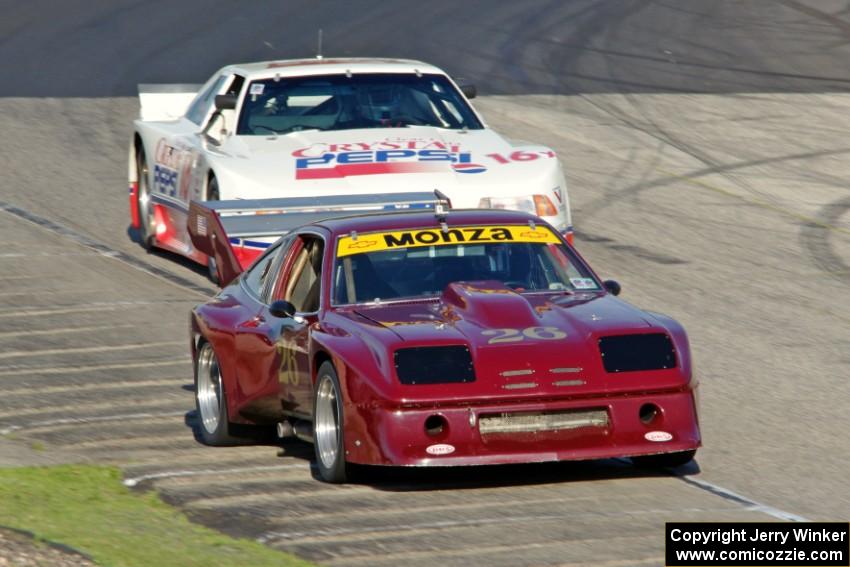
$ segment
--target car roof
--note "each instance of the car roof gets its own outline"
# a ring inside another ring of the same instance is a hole
[[[441,224],[433,210],[418,212],[401,212],[364,214],[332,218],[316,222],[309,226],[319,226],[325,228],[334,236],[349,234],[353,231],[360,233],[421,228],[439,228]],[[443,217],[449,228],[456,226],[493,225],[505,224],[514,225],[532,222],[543,225],[548,224],[538,217],[525,212],[489,209],[452,209]]]
[[[413,60],[386,58],[311,58],[260,62],[229,65],[222,69],[220,73],[236,73],[244,76],[249,80],[254,80],[278,76],[283,77],[314,75],[334,75],[350,73],[412,73],[445,74],[442,70],[424,62]]]

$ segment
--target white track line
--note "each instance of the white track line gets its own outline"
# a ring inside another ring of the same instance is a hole
[[[185,407],[192,394],[184,390],[176,388],[164,395],[160,392],[146,398],[135,395],[129,398],[119,399],[96,396],[87,397],[85,401],[76,401],[72,400],[66,406],[59,403],[50,404],[28,405],[23,407],[11,408],[0,405],[0,422],[19,420],[23,421],[27,418],[40,418],[50,417],[54,419],[65,419],[55,416],[65,416],[72,417],[76,414],[80,418],[98,417],[97,412],[106,411],[122,408],[133,409],[133,413],[139,413],[149,411],[174,411],[178,408]]]
[[[22,306],[22,308],[0,309],[0,317],[17,317],[30,316],[43,317],[47,315],[63,314],[81,312],[106,311],[113,311],[124,307],[133,306],[150,305],[179,304],[183,303],[190,304],[195,301],[191,299],[175,298],[156,301],[117,301],[80,303],[53,308],[47,308],[35,305]]]
[[[155,266],[131,255],[114,249],[66,226],[57,223],[23,209],[0,201],[0,209],[12,216],[39,226],[94,251],[99,255],[122,263],[130,267],[163,280],[184,290],[188,290],[205,298],[215,294],[217,290],[200,286],[187,279]]]
[[[27,279],[42,279],[47,276],[40,274],[36,275],[28,276],[30,275],[22,276],[8,276],[0,277],[0,281],[24,280]]]
[[[35,252],[31,253],[0,253],[0,258],[21,258],[44,257],[65,257],[88,256],[99,256],[99,254],[92,252]]]
[[[20,311],[0,312],[0,317],[4,318],[13,317],[43,317],[47,315],[54,315],[76,313],[84,313],[110,311],[120,310],[121,306],[98,306],[96,307],[86,307],[60,308],[38,310],[34,309],[28,309]]]
[[[97,289],[74,289],[52,290],[31,290],[26,291],[10,292],[0,292],[0,297],[5,297],[5,298],[17,296],[31,297],[32,295],[37,294],[41,297],[48,295],[54,296],[61,295],[72,295],[95,294],[103,294],[105,290]]]
[[[72,424],[85,424],[102,422],[132,420],[147,419],[154,418],[183,416],[187,413],[185,410],[174,412],[146,413],[125,414],[104,416],[71,418],[67,418],[35,422],[24,425],[13,425],[0,429],[0,435],[7,435],[14,432],[26,429],[33,429],[49,427]]]
[[[126,486],[131,487],[137,486],[140,483],[147,481],[168,478],[199,476],[239,474],[244,473],[299,469],[310,469],[310,464],[295,464],[232,468],[228,469],[209,469],[169,471],[144,475],[125,479],[122,483]]]
[[[130,389],[156,387],[170,387],[181,388],[192,378],[180,377],[149,380],[108,382],[101,382],[55,386],[39,387],[35,389],[31,387],[3,390],[2,395],[4,399],[17,396],[39,396],[47,394],[100,390]]]
[[[124,328],[137,328],[138,324],[120,324],[116,325],[102,325],[74,327],[65,327],[39,330],[19,331],[14,331],[0,332],[0,338],[12,337],[35,336],[59,334],[67,334],[70,332],[76,333],[86,331],[106,331]]]
[[[188,356],[186,358],[172,359],[163,361],[151,362],[141,362],[98,365],[67,367],[0,367],[0,376],[19,376],[27,374],[65,374],[86,372],[90,371],[148,367],[172,366],[184,364],[191,362]]]
[[[428,560],[429,564],[436,565],[440,558],[458,558],[466,556],[478,556],[478,561],[470,561],[471,564],[486,564],[480,556],[509,553],[514,557],[524,557],[524,553],[534,550],[549,548],[581,546],[587,546],[592,543],[606,543],[613,544],[613,538],[587,537],[567,541],[560,539],[539,542],[487,545],[480,545],[472,547],[464,546],[457,548],[429,549],[422,550],[416,549],[379,554],[380,561],[386,564],[389,560],[394,565],[400,565],[406,561],[417,560]],[[375,564],[376,558],[375,554],[367,551],[366,555],[348,555],[336,557],[330,560],[329,565],[350,565],[365,564],[370,567]],[[644,535],[617,535],[618,544],[622,545],[626,541],[639,542],[646,539]],[[648,561],[631,561],[619,563],[628,567],[648,563]],[[659,558],[655,557],[653,561],[657,565]],[[578,565],[586,566],[586,562]],[[596,566],[598,562],[591,563]]]
[[[84,353],[105,352],[127,350],[137,350],[151,347],[170,346],[185,346],[184,342],[168,341],[157,341],[159,342],[139,343],[120,345],[104,345],[92,347],[74,347],[50,349],[22,351],[16,351],[0,353],[0,359],[23,357],[42,355],[67,354]]]
[[[797,522],[811,522],[807,518],[758,502],[740,494],[715,484],[699,479],[677,475],[676,478],[684,482],[698,487],[701,489],[729,500],[736,501],[744,505],[750,510],[763,513],[781,520]]]
[[[323,528],[311,530],[287,532],[277,531],[267,532],[255,539],[260,543],[268,543],[274,541],[314,538],[321,538],[361,534],[374,534],[391,533],[429,529],[464,528],[488,525],[516,524],[529,522],[556,521],[584,516],[605,516],[610,514],[595,512],[577,514],[573,512],[559,514],[506,516],[502,515],[486,518],[463,520],[451,520],[390,525],[367,528],[360,526],[333,528]],[[628,511],[628,515],[652,515],[669,514],[675,512],[697,512],[716,511],[702,508],[672,509],[651,509]],[[727,511],[735,511],[730,509],[723,509]]]

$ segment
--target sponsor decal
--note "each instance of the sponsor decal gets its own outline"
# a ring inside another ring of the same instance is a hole
[[[590,278],[570,278],[570,282],[575,288],[580,290],[589,289],[597,289],[597,286],[594,280]]]
[[[556,154],[552,150],[540,151],[535,150],[531,151],[517,150],[508,155],[494,153],[486,154],[486,157],[490,158],[497,163],[502,164],[509,164],[513,162],[524,162],[535,161],[542,158],[555,158]]]
[[[156,147],[154,158],[154,191],[172,197],[180,198],[183,202],[188,202],[189,185],[192,167],[192,157],[190,152],[184,149],[168,145],[164,139],[160,139]]]
[[[471,162],[471,155],[467,152],[450,152],[442,143],[434,142],[444,148],[426,149],[412,149],[408,148],[392,149],[383,149],[327,152],[315,157],[300,157],[297,150],[293,155],[296,159],[296,180],[340,178],[351,176],[366,175],[440,172],[446,172],[446,164]],[[350,147],[355,144],[330,145],[336,148],[341,146]],[[369,144],[358,144],[363,147]]]
[[[487,171],[487,168],[483,165],[471,163],[457,163],[452,165],[455,172],[460,173],[469,174],[482,173]]]
[[[167,168],[174,170],[180,169],[183,160],[186,154],[184,150],[168,145],[164,139],[160,139],[156,146],[155,155],[155,162]]]
[[[349,176],[440,172],[453,171],[464,174],[476,174],[488,171],[488,167],[479,160],[473,161],[472,153],[456,143],[433,139],[388,138],[378,142],[320,143],[296,150],[291,154],[295,160],[295,179],[300,180],[344,178]],[[556,157],[552,151],[524,151],[520,150],[506,155],[492,153],[478,156],[489,163],[502,165],[520,162],[526,162]]]
[[[664,431],[651,431],[644,435],[645,439],[652,442],[664,442],[671,441],[673,438],[672,434]]]
[[[452,453],[455,451],[455,447],[451,445],[447,444],[436,444],[430,446],[426,448],[426,453],[433,455],[447,455]]]
[[[177,191],[177,184],[178,172],[166,167],[156,164],[154,167],[154,191],[167,195],[171,197],[176,197]]]
[[[553,192],[557,198],[558,202],[559,209],[563,208],[563,198],[562,191],[560,187],[554,187]]]
[[[348,249],[355,250],[371,248],[377,245],[378,241],[376,240],[371,240],[361,239],[353,242],[348,245]]]
[[[389,249],[464,244],[511,242],[524,243],[530,242],[559,243],[559,238],[546,227],[531,228],[527,225],[514,226],[450,227],[446,230],[438,228],[374,233],[358,235],[356,239],[349,236],[339,237],[337,248],[337,257],[343,257],[360,253],[381,251]]]

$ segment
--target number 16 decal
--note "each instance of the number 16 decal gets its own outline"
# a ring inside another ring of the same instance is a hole
[[[488,340],[488,344],[519,342],[525,340],[526,338],[540,340],[559,340],[567,337],[567,333],[553,326],[545,326],[541,327],[530,327],[523,329],[512,329],[508,328],[485,330],[482,334],[486,336],[493,336]]]

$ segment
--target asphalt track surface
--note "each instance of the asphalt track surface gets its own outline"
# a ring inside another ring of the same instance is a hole
[[[274,6],[258,2],[80,2],[0,2],[0,375],[0,464],[73,460],[118,463],[136,488],[156,490],[200,522],[332,565],[592,564],[614,566],[661,564],[665,520],[849,519],[850,331],[850,4],[844,1],[488,2],[291,2]],[[131,121],[139,110],[133,91],[139,82],[199,82],[228,62],[311,55],[321,26],[327,55],[384,55],[423,58],[477,83],[484,96],[474,101],[493,127],[512,137],[541,141],[555,148],[566,165],[580,249],[602,275],[622,282],[626,301],[677,317],[689,331],[700,378],[704,445],[695,464],[671,474],[649,474],[622,461],[439,471],[379,471],[362,484],[330,487],[312,478],[309,446],[298,442],[223,449],[205,448],[193,438],[194,413],[186,326],[188,309],[213,291],[200,270],[168,254],[147,254],[132,240],[127,221],[126,160]]]

